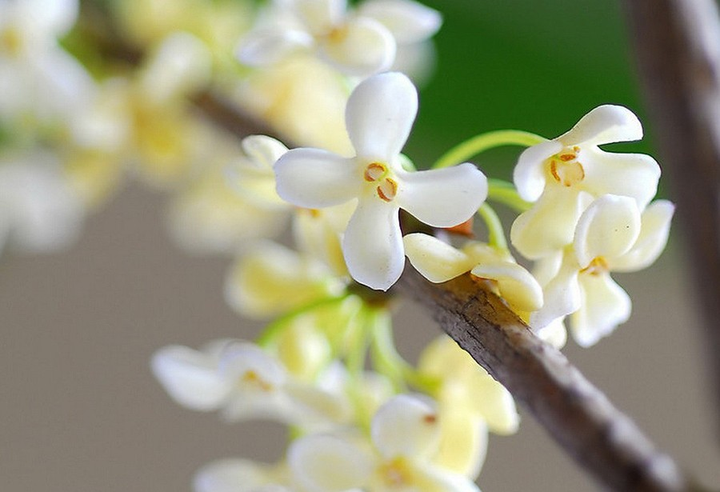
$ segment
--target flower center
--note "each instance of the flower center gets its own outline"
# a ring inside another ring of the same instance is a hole
[[[259,390],[268,392],[272,390],[273,386],[268,382],[260,377],[256,371],[252,370],[247,370],[240,378],[240,383],[245,386],[250,386]]]
[[[581,163],[577,161],[577,156],[580,148],[576,146],[574,147],[565,149],[561,152],[550,158],[549,167],[550,173],[555,180],[564,186],[569,187],[582,181],[585,177],[585,171]]]
[[[8,53],[11,57],[19,55],[22,49],[23,42],[22,37],[19,31],[11,26],[0,31],[0,52]]]
[[[365,170],[363,176],[366,182],[375,184],[375,190],[379,198],[387,202],[391,202],[396,196],[398,189],[398,184],[396,180],[390,177],[390,173],[386,165],[377,162],[373,162],[368,165]]]
[[[606,260],[602,257],[597,257],[592,260],[588,266],[580,271],[580,273],[585,273],[596,276],[605,273],[609,272],[609,266]]]
[[[404,487],[412,484],[412,473],[405,459],[401,457],[398,457],[382,464],[379,468],[379,473],[382,481],[388,488]]]

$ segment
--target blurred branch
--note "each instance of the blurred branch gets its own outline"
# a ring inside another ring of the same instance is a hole
[[[691,262],[694,266],[695,292],[701,303],[705,318],[708,358],[712,361],[717,397],[720,406],[720,299],[720,25],[716,3],[712,0],[628,0],[625,4],[638,62],[640,78],[643,84],[662,160],[667,166],[678,204],[679,225],[684,230]]]
[[[620,491],[673,491],[686,490],[687,486],[675,463],[668,457],[658,452],[632,421],[612,405],[605,395],[588,381],[559,351],[539,340],[521,320],[495,295],[482,290],[466,275],[442,284],[432,284],[408,268],[397,286],[400,291],[424,306],[447,333],[514,396],[546,429],[553,439],[606,489]]]

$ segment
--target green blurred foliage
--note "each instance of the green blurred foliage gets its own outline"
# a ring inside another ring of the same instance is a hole
[[[624,28],[620,1],[554,0],[530,3],[522,0],[422,0],[428,5],[444,13],[444,24],[436,39],[438,55],[435,74],[421,93],[420,115],[406,152],[413,157],[419,167],[426,167],[449,147],[482,132],[509,128],[529,131],[551,138],[563,133],[593,107],[607,103],[626,105],[645,121],[632,66],[632,55]],[[488,172],[483,162],[492,162],[494,176],[508,177],[518,148],[489,153],[477,161]],[[612,150],[651,152],[645,140],[642,144],[619,144]]]

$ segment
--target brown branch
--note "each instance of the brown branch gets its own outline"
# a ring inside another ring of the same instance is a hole
[[[626,6],[637,57],[640,78],[643,83],[661,157],[667,168],[678,204],[679,227],[684,228],[690,259],[694,267],[695,293],[701,303],[704,314],[709,358],[712,362],[717,396],[720,405],[720,348],[720,284],[720,22],[714,0],[627,0]]]
[[[679,470],[670,458],[658,452],[632,421],[613,406],[603,393],[595,387],[557,350],[539,340],[521,320],[496,296],[482,290],[466,275],[442,284],[432,284],[412,270],[406,270],[398,285],[400,291],[425,306],[444,330],[483,367],[509,390],[521,405],[528,409],[553,438],[602,486],[610,490],[625,491],[671,491],[686,490],[687,486]]]

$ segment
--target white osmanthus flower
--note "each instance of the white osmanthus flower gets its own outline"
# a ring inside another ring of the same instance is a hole
[[[177,345],[166,346],[155,353],[152,359],[152,371],[171,397],[182,406],[199,411],[209,411],[220,410],[227,420],[236,421],[254,418],[274,419],[291,425],[312,426],[332,425],[347,418],[346,402],[331,393],[299,380],[289,373],[281,362],[256,345],[245,342],[218,340],[209,344],[200,351]]]
[[[441,419],[433,405],[428,401],[409,395],[397,395],[380,407],[371,421],[371,443],[354,433],[337,434],[311,434],[294,441],[288,451],[288,461],[292,478],[302,490],[309,492],[338,492],[359,489],[371,492],[409,491],[426,492],[479,492],[477,486],[466,476],[449,470],[439,465],[434,461],[442,436]]]
[[[627,294],[610,276],[610,272],[632,272],[647,267],[655,261],[665,247],[668,238],[670,223],[674,210],[674,205],[666,200],[655,201],[642,212],[633,198],[605,194],[591,204],[579,219],[572,246],[565,248],[561,258],[556,259],[556,275],[544,286],[546,303],[542,308],[531,315],[530,324],[535,330],[540,330],[566,315],[570,315],[571,333],[580,346],[591,346],[629,318],[631,310],[631,301]]]
[[[347,158],[324,150],[305,148],[291,150],[279,159],[275,166],[278,194],[290,203],[307,208],[325,208],[357,199],[358,205],[349,222],[342,241],[342,248],[349,272],[355,280],[372,288],[386,290],[399,278],[404,266],[404,252],[398,215],[400,207],[433,227],[449,227],[463,222],[474,214],[487,196],[487,179],[474,165],[467,163],[454,167],[431,171],[409,172],[402,168],[400,152],[408,137],[417,112],[417,91],[407,77],[398,73],[385,73],[368,78],[356,88],[349,99],[346,111],[346,127],[356,152],[356,157]]]
[[[198,471],[194,479],[194,492],[292,492],[293,489],[288,486],[287,468],[285,462],[273,465],[258,463],[243,459],[224,459],[207,464]]]
[[[436,283],[444,282],[470,271],[472,276],[479,280],[488,280],[497,290],[500,296],[507,301],[511,308],[518,314],[528,313],[539,309],[543,303],[542,289],[535,278],[524,268],[516,263],[509,252],[500,250],[481,242],[469,241],[459,250],[435,237],[420,233],[414,233],[404,236],[405,252],[414,268],[430,281]]]
[[[85,216],[84,204],[63,173],[60,162],[55,155],[39,152],[19,156],[3,156],[0,160],[0,251],[5,244],[22,251],[33,253],[57,250],[70,245],[78,235]]]
[[[520,215],[513,224],[511,231],[512,244],[528,259],[539,259],[559,251],[572,242],[576,224],[583,211],[593,199],[605,194],[612,194],[634,198],[641,211],[656,194],[660,171],[657,161],[646,155],[603,152],[598,146],[603,144],[639,140],[642,136],[642,127],[636,116],[622,106],[602,105],[590,111],[568,132],[553,140],[544,142],[527,149],[522,153],[514,172],[514,181],[521,199],[535,203],[532,209]]]
[[[29,118],[35,118],[34,122],[62,121],[87,102],[88,95],[92,94],[93,80],[82,65],[58,45],[58,39],[69,31],[75,23],[78,13],[78,0],[57,0],[49,2],[42,0],[5,0],[0,3],[0,119],[10,119],[21,118],[26,124]]]
[[[239,59],[248,65],[259,66],[273,64],[301,52],[313,52],[348,75],[366,76],[389,69],[394,62],[398,44],[418,43],[432,36],[439,28],[441,22],[440,13],[409,0],[381,0],[370,2],[354,12],[348,9],[347,0],[276,0],[262,23],[243,40],[238,52]]]

